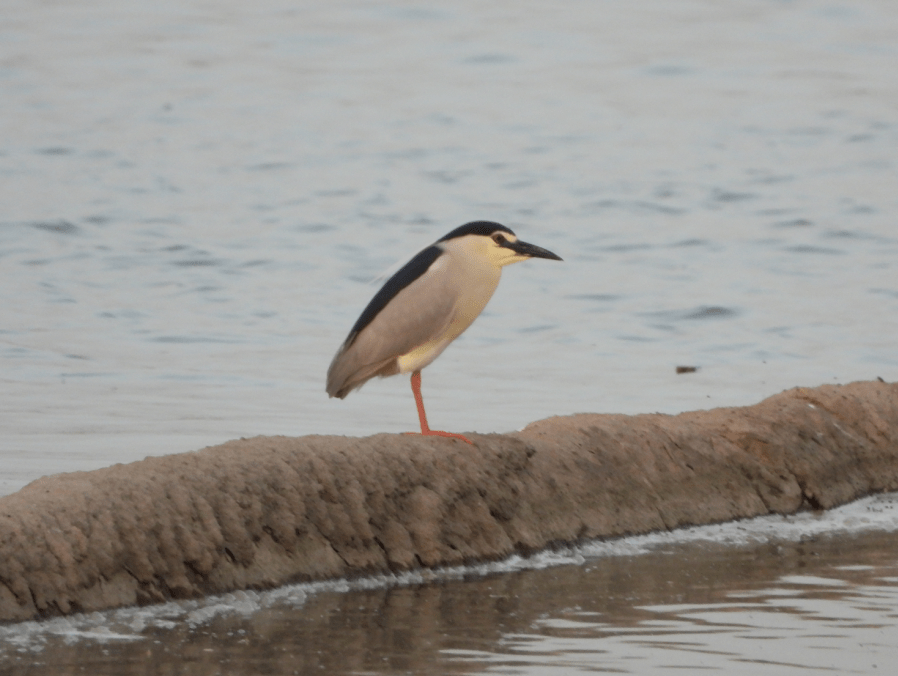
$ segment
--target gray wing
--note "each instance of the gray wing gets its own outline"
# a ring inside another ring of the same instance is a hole
[[[397,358],[440,335],[450,324],[455,313],[455,297],[451,285],[446,284],[441,274],[447,268],[436,265],[403,289],[386,304],[382,309],[355,337],[351,336],[335,356],[328,371],[327,392],[332,397],[344,398],[350,391],[359,387],[373,377],[394,375],[399,372]]]

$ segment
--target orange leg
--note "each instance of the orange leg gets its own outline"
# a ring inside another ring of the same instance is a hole
[[[428,425],[422,397],[420,389],[421,383],[421,375],[420,371],[414,371],[411,377],[411,385],[415,399],[418,412],[421,429],[421,434],[427,436],[439,436],[459,439],[473,445],[471,441],[462,435],[441,431],[431,430]]]

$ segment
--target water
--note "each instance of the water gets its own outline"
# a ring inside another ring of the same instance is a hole
[[[432,426],[455,431],[509,431],[546,416],[584,411],[638,413],[750,404],[788,387],[898,377],[898,232],[895,225],[898,177],[898,10],[890,0],[692,1],[525,3],[294,3],[80,1],[59,4],[7,0],[0,34],[0,493],[9,493],[41,475],[103,466],[259,434],[367,434],[415,429],[418,422],[406,378],[372,382],[342,402],[324,395],[326,366],[385,271],[462,222],[483,218],[507,223],[525,239],[557,252],[566,262],[533,261],[510,268],[483,317],[424,374],[423,387]],[[676,375],[680,365],[700,367],[695,373]]]

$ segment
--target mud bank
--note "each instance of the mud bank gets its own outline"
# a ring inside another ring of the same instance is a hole
[[[586,538],[606,538],[808,508],[829,508],[873,492],[898,489],[898,384],[864,382],[789,390],[750,407],[691,412],[675,416],[583,414],[542,420],[513,435],[470,435],[476,446],[449,439],[382,434],[366,438],[326,436],[246,438],[195,452],[153,458],[100,470],[45,477],[0,500],[0,621],[13,621],[250,588],[267,588],[291,582],[455,564],[498,558]]]

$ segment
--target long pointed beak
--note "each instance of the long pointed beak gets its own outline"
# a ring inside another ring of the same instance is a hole
[[[523,256],[540,258],[563,261],[562,258],[548,250],[532,244],[518,240],[514,242],[506,242],[503,246],[508,248]]]

